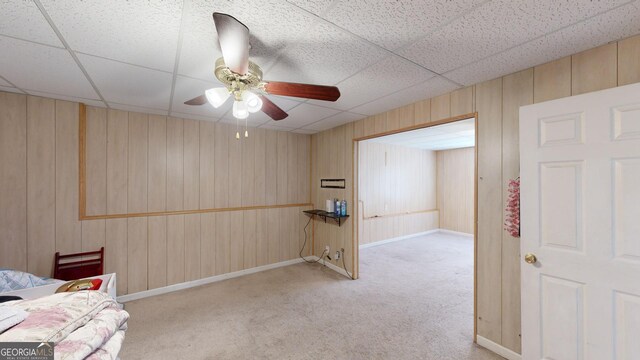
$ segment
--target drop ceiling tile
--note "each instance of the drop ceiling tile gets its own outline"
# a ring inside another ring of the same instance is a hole
[[[317,104],[323,106],[343,110],[347,110],[393,93],[400,90],[425,81],[435,76],[435,74],[420,67],[398,56],[392,55],[336,85],[341,90],[341,97],[335,102],[329,102],[310,100],[309,103]]]
[[[276,125],[269,123],[268,124],[264,124],[259,127],[261,128],[270,130],[283,131],[287,132],[293,130],[293,128],[289,127],[285,127]]]
[[[314,19],[312,15],[305,13],[291,4],[280,0],[221,1],[195,0],[189,4],[186,10],[183,32],[183,40],[180,58],[179,73],[192,77],[210,81],[216,80],[213,74],[215,60],[222,56],[219,48],[217,35],[212,18],[213,11],[227,13],[235,17],[249,28],[251,36],[251,44],[250,59],[266,70],[278,58],[278,53],[286,47],[301,40]],[[290,70],[295,70],[290,63]],[[285,57],[283,62],[288,63]]]
[[[164,110],[160,110],[151,108],[135,106],[124,104],[109,102],[109,107],[115,109],[133,112],[166,116],[168,115],[168,111]]]
[[[590,0],[579,0],[568,2],[553,0],[532,1],[528,0],[494,0],[482,6],[477,10],[468,14],[399,52],[402,55],[438,73],[442,73],[452,70],[523,43],[548,33],[578,22],[630,1],[628,0],[594,1]]]
[[[99,1],[53,0],[41,0],[46,10],[72,49],[82,53],[94,55],[165,71],[173,71],[178,42],[183,0],[158,0],[136,1],[121,0]]]
[[[387,56],[387,52],[340,29],[323,21],[319,21],[306,35],[302,42],[286,49],[281,60],[271,69],[265,73],[265,79],[269,80],[330,85],[337,83]]]
[[[106,104],[100,100],[96,99],[89,99],[85,98],[68,96],[30,90],[29,93],[31,95],[49,98],[67,101],[80,103],[84,103],[86,105],[105,108]]]
[[[282,126],[294,128],[300,128],[317,121],[339,113],[338,110],[331,109],[305,103],[303,103],[287,112],[289,116],[282,120],[275,122],[278,126]]]
[[[213,122],[217,122],[219,119],[217,118],[205,116],[191,114],[175,112],[172,112],[171,115],[173,117],[187,119],[205,121]]]
[[[492,79],[557,59],[601,45],[613,40],[620,39],[640,33],[640,23],[637,16],[640,11],[640,4],[636,2],[608,12],[572,26],[568,27],[482,60],[445,74],[444,75],[459,83],[469,85]]]
[[[171,89],[172,77],[170,73],[163,72],[96,57],[79,54],[78,58],[107,102],[168,111]]]
[[[329,7],[335,1],[331,0],[287,0],[288,2],[293,4],[307,11],[319,16],[323,14]]]
[[[216,81],[214,74],[215,60],[222,56],[219,48],[217,36],[212,18],[212,13],[211,9],[200,9],[200,2],[185,6],[185,10],[183,26],[183,36],[178,71],[178,73],[184,75],[208,81]]]
[[[288,97],[273,95],[267,95],[268,100],[269,99],[277,105],[282,109],[286,111],[287,111],[299,105],[304,102],[305,99],[303,99]]]
[[[369,115],[373,115],[412,103],[417,101],[434,97],[458,89],[458,85],[442,77],[438,76],[430,79],[420,84],[404,89],[392,94],[368,103],[361,105],[349,111]]]
[[[93,98],[98,97],[90,84],[67,50],[37,44],[12,38],[0,37],[0,68],[4,77],[18,87],[27,90],[36,90],[70,96]]]
[[[20,94],[24,93],[18,89],[13,87],[1,86],[0,87],[0,91],[16,93],[22,93]]]
[[[291,132],[300,134],[304,134],[309,135],[314,134],[320,131],[308,129],[295,129],[297,130],[292,130]]]
[[[341,0],[331,7],[323,17],[329,21],[355,34],[390,50],[396,49],[416,40],[442,26],[476,6],[486,2],[486,0],[459,0],[455,1],[445,0],[413,1],[379,1],[375,2],[365,1]]]
[[[231,95],[221,107],[215,108],[208,103],[199,106],[185,105],[184,102],[203,94],[209,89],[224,86],[218,82],[209,82],[197,79],[194,79],[181,76],[177,76],[174,91],[172,107],[172,111],[209,117],[218,119],[223,117],[232,107],[233,102]]]
[[[347,112],[343,112],[338,114],[321,120],[304,127],[305,130],[312,130],[323,131],[329,129],[351,122],[361,119],[365,117],[364,115]]]
[[[250,124],[249,126],[258,126],[273,121],[269,116],[261,112],[257,112],[259,113],[250,114],[248,119]],[[221,121],[227,123],[235,124],[235,119],[229,110],[221,119]],[[241,121],[244,123],[244,120]]]
[[[238,125],[239,131],[244,131],[245,125],[245,120],[239,120],[236,123],[236,119],[232,117],[231,118],[225,117],[219,120],[219,122],[232,125],[234,126]],[[246,120],[246,126],[253,128],[258,127],[264,124],[269,120],[259,119],[250,115]]]
[[[63,45],[47,21],[33,1],[16,0],[2,0],[0,3],[0,34],[59,47],[63,47]]]

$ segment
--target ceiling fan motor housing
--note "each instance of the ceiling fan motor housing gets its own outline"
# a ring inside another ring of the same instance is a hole
[[[214,73],[217,79],[228,88],[230,92],[239,93],[245,90],[257,91],[264,92],[264,84],[262,81],[262,76],[263,76],[261,68],[256,64],[250,61],[249,62],[248,72],[245,74],[238,74],[229,69],[225,64],[223,58],[216,59]]]

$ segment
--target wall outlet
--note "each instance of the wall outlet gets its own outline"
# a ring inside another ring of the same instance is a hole
[[[328,244],[326,247],[325,245],[325,250],[326,254],[330,254],[330,247]]]
[[[341,253],[340,251],[336,251],[335,255],[335,259],[338,260],[341,258]]]

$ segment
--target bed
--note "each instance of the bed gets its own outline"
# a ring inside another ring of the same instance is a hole
[[[129,316],[109,294],[101,291],[84,290],[75,292],[65,292],[32,299],[11,301],[0,304],[0,308],[9,307],[14,310],[27,312],[28,316],[23,321],[0,334],[0,342],[52,342],[54,346],[54,358],[74,360],[78,359],[116,359],[123,342]]]
[[[116,359],[123,342],[129,315],[116,300],[116,273],[89,277],[91,279],[101,279],[102,283],[99,289],[57,293],[57,289],[67,281],[38,278],[24,272],[16,277],[19,281],[12,282],[13,287],[21,287],[23,283],[26,288],[2,292],[0,296],[16,296],[22,299],[0,303],[0,313],[12,313],[24,314],[27,318],[3,332],[0,326],[0,342],[52,342],[54,346],[54,359]],[[0,325],[3,319],[0,315]]]

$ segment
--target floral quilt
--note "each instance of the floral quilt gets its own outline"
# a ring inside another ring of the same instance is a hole
[[[116,301],[107,294],[99,291],[80,291],[76,292],[60,293],[36,299],[7,302],[1,306],[11,306],[28,312],[29,316],[21,323],[0,334],[0,342],[12,341],[54,342],[54,359],[74,360],[79,359],[116,359],[124,338],[129,314],[120,308]]]

